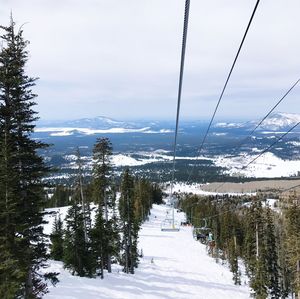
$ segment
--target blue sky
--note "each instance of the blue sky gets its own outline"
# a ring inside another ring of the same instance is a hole
[[[25,37],[30,40],[30,58],[27,71],[30,75],[40,77],[35,90],[39,95],[37,108],[42,119],[69,119],[102,115],[122,120],[131,119],[175,119],[176,103],[184,5],[184,0],[48,0],[1,0],[0,13],[0,24],[8,24],[11,9],[18,26],[26,23],[24,30]],[[260,118],[285,92],[300,76],[300,20],[299,16],[300,0],[263,0],[260,4],[232,77],[216,117],[216,121],[227,119],[247,119]],[[215,0],[209,1],[191,0],[191,8],[182,99],[181,119],[208,119],[212,113],[256,1],[252,0]],[[300,113],[300,86],[298,86],[278,109],[279,111]]]

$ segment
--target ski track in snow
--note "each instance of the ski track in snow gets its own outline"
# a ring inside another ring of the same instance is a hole
[[[73,276],[66,270],[64,270],[61,262],[52,261],[50,270],[60,272],[59,281],[56,287],[49,286],[49,292],[44,298],[49,299],[130,299],[140,298],[155,299],[161,298],[166,299],[217,299],[250,298],[250,290],[247,285],[235,286],[232,279],[232,274],[226,266],[216,263],[214,259],[207,255],[205,246],[192,239],[192,227],[181,227],[180,232],[161,232],[160,226],[165,217],[168,207],[154,205],[148,221],[144,223],[139,234],[139,248],[143,250],[144,255],[134,275],[123,273],[119,267],[115,265],[111,274],[105,273],[104,281],[99,278],[84,278]],[[180,222],[185,219],[184,213],[175,213],[176,220]]]

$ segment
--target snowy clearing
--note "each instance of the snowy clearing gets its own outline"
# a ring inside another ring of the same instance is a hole
[[[235,286],[232,280],[232,275],[227,267],[216,263],[214,259],[206,255],[206,247],[193,239],[191,227],[181,227],[180,232],[161,232],[160,226],[168,208],[164,206],[154,205],[148,222],[144,223],[139,234],[139,248],[143,250],[144,257],[140,260],[140,264],[134,275],[122,273],[119,267],[115,266],[111,274],[105,273],[104,281],[99,278],[93,279],[72,276],[69,272],[63,269],[61,262],[51,261],[51,270],[60,271],[58,286],[49,288],[50,293],[45,296],[46,299],[130,299],[139,298],[156,299],[160,298],[167,299],[216,299],[249,298],[250,290],[247,285]],[[185,217],[183,213],[175,213],[176,220],[180,222]]]
[[[216,166],[224,167],[228,169],[224,172],[230,175],[237,176],[254,177],[259,178],[265,177],[269,178],[276,177],[285,177],[289,176],[296,175],[300,169],[300,160],[284,160],[278,157],[270,152],[266,152],[253,163],[243,170],[242,167],[246,165],[258,155],[250,155],[246,154],[238,156],[232,157],[221,156],[215,159],[214,162]]]

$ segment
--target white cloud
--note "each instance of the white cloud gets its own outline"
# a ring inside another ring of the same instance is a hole
[[[184,0],[112,0],[108,1],[102,0],[42,0],[3,0],[0,9],[1,24],[8,23],[11,8],[18,24],[29,22],[24,28],[24,34],[30,41],[30,58],[28,72],[41,78],[36,89],[39,96],[38,100],[40,113],[43,118],[70,118],[84,116],[106,115],[117,118],[174,118],[175,114],[184,4]],[[300,20],[298,16],[300,5],[298,0],[267,0],[260,3],[236,67],[216,118],[229,117],[251,117],[255,114],[262,114],[298,79],[300,64],[298,57],[300,49]],[[193,0],[191,4],[191,9],[182,104],[182,117],[210,117],[256,1],[227,0],[201,1]],[[280,107],[281,111],[295,112],[299,107],[299,86]]]

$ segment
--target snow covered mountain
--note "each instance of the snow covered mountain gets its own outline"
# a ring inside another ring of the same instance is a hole
[[[285,128],[289,128],[295,125],[299,122],[300,122],[300,114],[285,113],[279,112],[273,114],[263,122],[262,127],[262,128],[272,130],[276,130]]]
[[[290,129],[293,125],[296,125],[299,121],[300,123],[300,114],[277,112],[278,113],[273,113],[262,123],[258,129],[259,130],[269,130],[273,131],[284,130]],[[215,127],[216,128],[241,129],[247,129],[251,130],[252,129],[258,124],[260,120],[254,120],[256,121],[242,122],[237,123],[229,122],[221,122],[216,124]]]
[[[138,124],[131,122],[118,121],[111,118],[106,117],[102,116],[97,116],[99,117],[89,118],[83,118],[74,120],[62,121],[45,121],[38,123],[38,127],[62,127],[79,128],[100,129],[109,129],[118,127],[119,128],[137,128]]]

